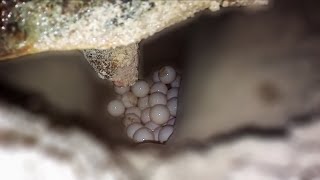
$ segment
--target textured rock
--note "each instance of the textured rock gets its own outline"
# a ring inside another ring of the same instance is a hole
[[[133,85],[136,80],[137,80],[138,76],[138,46],[136,43],[126,46],[122,46],[115,48],[106,50],[100,49],[87,49],[82,51],[85,57],[89,63],[94,69],[99,76],[103,79],[107,79],[112,81],[118,86],[122,86]]]
[[[138,0],[128,1],[101,1],[81,0],[77,1],[65,0],[44,1],[40,0],[2,0],[0,6],[1,15],[0,22],[0,60],[46,51],[53,51],[79,49],[109,49],[107,50],[102,50],[98,53],[108,53],[102,56],[119,53],[116,47],[127,48],[125,51],[131,51],[133,44],[158,32],[165,28],[184,20],[194,15],[195,13],[208,8],[214,11],[219,10],[220,4],[224,6],[233,6],[259,4],[267,4],[268,0],[238,0],[222,1],[218,0],[192,1],[166,1],[150,0],[142,1]],[[124,58],[107,59],[103,58],[98,59],[87,58],[89,62],[102,78],[106,78],[112,80],[121,85],[131,85],[137,78],[137,63],[135,58],[130,59],[131,55]],[[126,72],[125,75],[120,72]]]
[[[28,0],[24,1],[2,1],[1,4],[4,14],[1,20],[1,48],[0,55],[1,59],[44,51],[55,50],[89,49],[89,48],[108,49],[113,47],[129,45],[153,34],[171,25],[181,21],[191,16],[196,12],[210,7],[214,10],[220,9],[218,1],[140,1],[136,0],[130,1],[90,1],[84,0],[75,2],[60,0],[51,1]]]

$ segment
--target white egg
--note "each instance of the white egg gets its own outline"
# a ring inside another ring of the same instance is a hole
[[[143,110],[149,107],[149,96],[144,96],[146,97],[139,98],[138,101],[138,107],[142,110]]]
[[[130,107],[125,110],[125,114],[130,114],[131,113],[136,114],[140,119],[141,115],[141,111],[138,107],[134,106],[132,107]]]
[[[170,66],[166,66],[162,67],[159,71],[159,77],[160,81],[164,83],[165,84],[169,84],[175,80],[176,76],[176,72],[174,68]]]
[[[145,126],[146,127],[150,129],[152,131],[153,131],[161,125],[159,125],[151,121],[150,121],[146,123]]]
[[[164,126],[160,129],[159,134],[158,140],[162,143],[166,142],[172,134],[174,130],[173,126],[167,125],[168,126]]]
[[[176,116],[177,110],[177,98],[172,98],[168,100],[167,106],[170,112],[170,115],[175,116]]]
[[[166,123],[169,119],[170,113],[168,107],[164,105],[159,104],[154,106],[150,109],[150,119],[155,123],[160,125]]]
[[[174,97],[178,97],[178,93],[179,89],[175,87],[170,89],[169,89],[167,93],[167,98],[168,100]]]
[[[152,141],[154,140],[154,136],[153,132],[149,129],[145,127],[143,127],[139,129],[134,133],[133,138],[133,140],[136,142],[141,142],[149,140]]]
[[[156,128],[153,132],[154,134],[154,137],[155,141],[159,141],[159,137],[158,139],[159,135],[159,133],[161,129],[161,127]]]
[[[171,87],[178,87],[176,88],[180,87],[181,77],[180,75],[177,75],[174,81],[170,83]]]
[[[140,123],[133,123],[129,125],[126,130],[127,134],[128,137],[133,138],[134,133],[139,129],[143,127],[144,126]]]
[[[145,124],[151,120],[150,117],[150,108],[147,108],[143,110],[141,116],[141,120],[143,124]]]
[[[153,82],[159,82],[160,81],[159,76],[159,71],[155,71],[153,74],[152,78],[153,80]]]
[[[112,116],[117,117],[123,114],[125,110],[125,107],[123,103],[119,100],[113,100],[109,102],[107,108],[108,113]]]
[[[161,82],[157,82],[153,84],[150,89],[150,94],[151,94],[155,92],[160,92],[164,94],[166,94],[168,91],[168,89],[166,85]]]
[[[135,114],[129,113],[131,114],[126,114],[124,118],[122,120],[122,124],[126,127],[133,123],[140,123],[140,118]]]
[[[122,95],[129,91],[130,89],[130,87],[129,86],[125,87],[119,86],[114,86],[114,89],[117,94]]]
[[[148,83],[145,81],[140,80],[136,82],[131,88],[131,90],[135,96],[140,97],[145,97],[149,92],[149,88],[150,90]]]
[[[149,97],[149,106],[152,107],[155,105],[159,104],[166,105],[167,101],[167,98],[165,94],[158,92],[154,92],[156,93],[152,93]]]
[[[137,101],[138,101],[137,97],[131,92],[125,92],[127,93],[123,94],[121,99],[123,103],[126,108],[132,107],[137,105]]]
[[[173,126],[175,124],[176,118],[171,118],[167,121],[166,125],[172,125]]]

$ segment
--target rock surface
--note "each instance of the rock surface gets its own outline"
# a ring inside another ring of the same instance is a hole
[[[64,0],[46,1],[36,0],[2,0],[0,6],[1,15],[0,22],[0,59],[8,59],[24,55],[48,51],[55,51],[79,49],[109,49],[107,54],[114,54],[119,53],[117,49],[111,49],[121,46],[122,49],[127,48],[127,51],[131,51],[133,44],[158,32],[165,28],[182,21],[194,15],[195,13],[208,8],[214,11],[219,10],[220,6],[258,5],[267,4],[268,0],[232,0],[224,1],[216,0],[194,1],[164,1],[152,0],[142,1],[138,0],[128,1],[121,0],[111,1],[98,1],[84,0],[78,1]],[[135,58],[129,56],[121,59],[108,57],[108,59],[100,58],[99,62],[90,58],[88,60],[101,77],[109,79],[126,86],[132,84],[137,78],[137,63]],[[125,75],[121,74],[125,71]]]
[[[307,125],[289,125],[284,135],[272,137],[259,137],[251,135],[239,136],[231,140],[208,145],[204,148],[191,148],[168,147],[161,145],[151,145],[148,149],[148,144],[135,147],[112,147],[107,144],[103,144],[85,132],[78,129],[68,129],[58,130],[51,127],[47,118],[33,115],[20,109],[1,103],[0,108],[0,125],[1,129],[0,140],[0,167],[5,170],[0,175],[0,179],[40,179],[38,178],[67,180],[76,179],[120,179],[148,179],[152,180],[165,179],[171,180],[176,179],[251,179],[279,180],[292,179],[313,179],[319,177],[320,142],[319,138],[320,126],[319,118],[314,118],[312,122]]]

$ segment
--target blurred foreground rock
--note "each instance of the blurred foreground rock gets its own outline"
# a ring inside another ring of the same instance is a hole
[[[288,126],[286,135],[270,138],[263,138],[249,135],[236,137],[232,140],[208,145],[205,149],[189,148],[182,150],[175,149],[167,150],[156,146],[151,148],[121,147],[116,148],[101,143],[87,133],[77,129],[57,129],[50,126],[47,118],[36,116],[17,108],[1,103],[0,108],[0,166],[3,171],[0,175],[0,179],[16,180],[21,179],[55,179],[65,180],[80,179],[112,179],[116,180],[131,179],[145,179],[156,180],[165,179],[169,180],[184,179],[243,179],[252,180],[261,179],[266,180],[315,179],[320,177],[320,142],[319,138],[320,126],[319,119],[314,119],[309,125],[292,125]]]

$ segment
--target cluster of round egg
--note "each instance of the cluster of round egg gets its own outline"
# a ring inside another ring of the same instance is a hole
[[[166,142],[173,132],[174,128],[173,127],[176,118],[177,108],[178,93],[181,77],[172,66],[163,66],[160,70],[153,73],[152,82],[150,83],[139,79],[132,87],[122,87],[114,86],[115,92],[121,96],[119,99],[113,100],[108,104],[108,111],[112,116],[117,117],[122,116],[122,123],[126,128],[126,132],[129,138],[133,139],[135,142],[154,141],[162,143]]]

